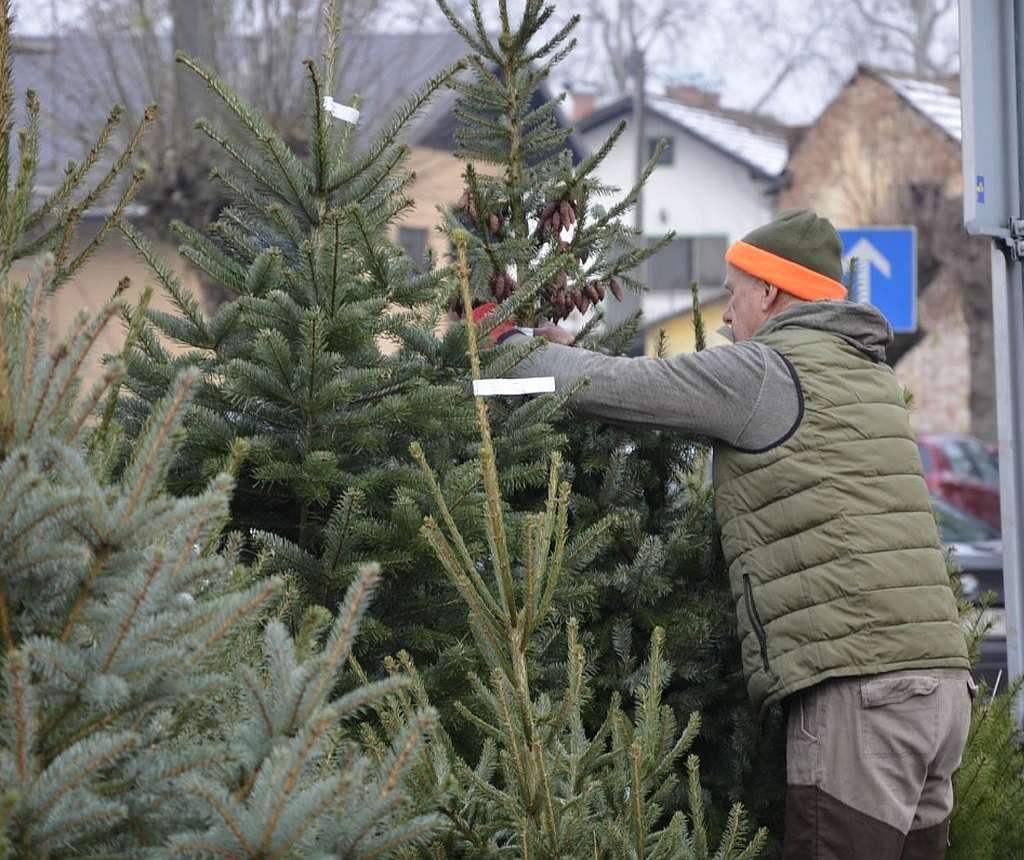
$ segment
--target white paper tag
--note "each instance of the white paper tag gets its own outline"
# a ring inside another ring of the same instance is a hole
[[[532,378],[508,379],[502,378],[477,380],[473,380],[473,391],[475,396],[504,395],[515,395],[551,392],[555,392],[555,382],[554,377],[534,377]]]
[[[328,96],[323,98],[323,108],[335,117],[339,119],[353,124],[357,123],[360,113],[357,109],[338,103],[332,98]]]

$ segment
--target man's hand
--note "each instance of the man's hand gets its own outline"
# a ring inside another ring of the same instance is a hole
[[[546,340],[553,343],[568,345],[572,343],[574,336],[567,330],[549,321],[543,321],[533,329],[533,334]]]
[[[553,343],[570,345],[574,338],[572,333],[549,321],[542,321],[535,327],[531,329],[523,329],[522,332],[531,336],[536,336]],[[473,309],[473,322],[483,331],[487,330],[487,318],[497,307],[496,303],[491,302],[480,305]],[[494,343],[506,333],[516,330],[517,326],[510,320],[500,324],[489,332],[490,343]]]

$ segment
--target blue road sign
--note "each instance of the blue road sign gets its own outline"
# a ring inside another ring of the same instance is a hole
[[[916,232],[914,227],[876,227],[871,226],[837,230],[843,242],[844,279],[849,275],[851,260],[855,260],[851,296],[854,301],[868,302],[878,308],[889,321],[895,332],[914,332],[917,328],[917,299]]]

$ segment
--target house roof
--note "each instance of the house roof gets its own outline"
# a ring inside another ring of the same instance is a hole
[[[350,95],[358,95],[361,103],[359,124],[362,132],[376,134],[390,118],[403,101],[425,85],[430,79],[466,55],[469,49],[461,36],[453,31],[406,33],[373,33],[358,35],[342,49],[349,52],[336,86],[337,98],[347,99]],[[430,121],[435,111],[429,106],[412,122],[411,129],[416,129]],[[434,95],[431,105],[443,99],[449,91],[443,90]],[[382,59],[387,63],[382,68]]]
[[[788,159],[789,146],[785,130],[776,123],[759,116],[726,109],[692,106],[663,95],[647,94],[645,109],[745,165],[763,177],[774,178],[782,174]],[[617,99],[577,121],[577,130],[584,132],[633,112],[633,98],[628,96]]]
[[[132,124],[150,102],[166,103],[165,93],[146,91],[143,83],[154,79],[141,65],[149,62],[127,34],[122,49],[93,34],[72,31],[56,36],[32,37],[16,40],[13,65],[15,97],[21,100],[26,90],[34,88],[41,104],[41,127],[37,187],[44,193],[56,186],[68,161],[81,159],[114,102],[127,98],[135,102],[124,105],[126,122]],[[405,102],[435,76],[469,53],[463,38],[453,30],[406,33],[383,32],[347,34],[339,47],[339,64],[332,97],[346,105],[358,96],[360,112],[356,132],[360,141],[372,141]],[[453,150],[457,119],[453,113],[456,93],[442,87],[404,129],[403,135],[411,144]],[[239,75],[260,62],[260,49],[251,40],[241,37],[218,47],[218,65]],[[85,68],[93,68],[95,83],[88,94],[74,84]],[[108,90],[103,84],[109,77],[132,83],[115,93],[111,83],[109,101],[98,102]],[[171,44],[165,39],[155,48],[163,53],[168,69],[173,65]],[[586,151],[578,139],[571,137],[568,144],[577,163]],[[118,57],[119,68],[115,74],[105,68],[105,57]],[[535,94],[535,102],[549,101],[553,95],[545,88]],[[301,87],[304,70],[299,66],[294,71]],[[225,76],[230,83],[233,75],[230,71]]]
[[[40,147],[38,182],[41,189],[54,187],[69,160],[83,158],[87,143],[92,143],[113,103],[124,100],[126,122],[132,124],[150,102],[167,103],[166,93],[147,91],[145,85],[155,78],[140,67],[142,54],[130,35],[123,36],[123,50],[96,35],[72,31],[58,35],[20,38],[15,41],[13,55],[13,83],[16,102],[20,105],[28,88],[35,90],[41,105]],[[355,33],[344,37],[333,97],[347,105],[355,95],[359,98],[360,114],[357,129],[361,140],[370,140],[390,121],[395,111],[430,79],[468,53],[464,40],[454,31],[410,33]],[[218,48],[218,64],[227,70],[244,70],[260,62],[260,54],[249,39],[240,38]],[[172,65],[170,45],[165,39],[156,48],[164,54],[168,70]],[[78,85],[85,69],[92,69],[93,85],[87,89]],[[300,94],[305,71],[298,65],[294,72]],[[108,71],[106,57],[118,57],[117,73]],[[129,86],[105,88],[104,83],[116,77]],[[423,111],[409,128],[426,119],[428,112]],[[224,76],[231,81],[231,71]]]
[[[940,79],[924,78],[908,73],[862,67],[862,71],[872,75],[887,84],[912,106],[930,120],[952,139],[959,143],[961,139],[961,102],[959,94],[959,78],[949,77]]]

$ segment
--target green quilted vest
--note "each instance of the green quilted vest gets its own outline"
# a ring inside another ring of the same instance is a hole
[[[713,460],[717,515],[735,603],[744,668],[751,702],[759,710],[795,692],[831,677],[865,675],[910,668],[969,667],[966,646],[902,392],[890,369],[836,336],[805,330],[783,329],[757,338],[785,356],[795,368],[803,394],[803,417],[793,435],[768,451],[744,452],[725,445],[716,446]]]

